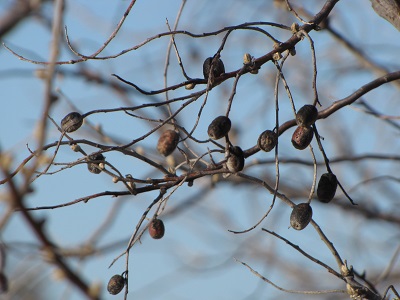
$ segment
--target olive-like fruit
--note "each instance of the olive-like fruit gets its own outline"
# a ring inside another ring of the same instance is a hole
[[[260,149],[266,152],[268,152],[274,149],[276,145],[278,140],[278,136],[276,132],[269,130],[265,130],[267,131],[262,132],[258,139],[257,144]]]
[[[217,140],[227,135],[229,131],[231,128],[231,121],[228,117],[224,116],[220,116],[216,118],[210,123],[210,124],[208,128],[208,134],[211,139],[216,140]]]
[[[334,198],[338,184],[336,176],[332,173],[325,173],[321,175],[318,185],[317,190],[317,196],[319,200],[320,201],[324,203],[328,203]]]
[[[299,204],[294,206],[290,218],[290,226],[297,230],[301,230],[305,228],[308,225],[312,218],[312,209],[309,203],[301,203]]]
[[[122,276],[117,274],[117,275],[112,276],[109,281],[107,287],[108,292],[113,295],[116,295],[121,292],[125,285],[126,281],[126,279]]]
[[[236,173],[242,170],[243,170],[245,161],[244,154],[243,150],[239,147],[237,146],[233,146],[235,147],[231,148],[229,156],[226,163],[226,166],[229,171],[233,173]]]
[[[162,134],[159,139],[157,144],[157,148],[158,152],[164,156],[167,156],[171,154],[176,148],[178,144],[179,140],[179,135],[176,131],[172,130],[167,130],[162,133]]]
[[[99,168],[99,164],[106,159],[105,158],[101,153],[99,154],[89,155],[87,159],[88,162],[87,167],[90,172],[95,174],[99,174],[101,173],[101,169]],[[97,161],[98,162],[93,162],[93,161]]]
[[[154,218],[149,225],[149,228],[148,228],[150,236],[154,239],[160,239],[164,236],[165,232],[165,227],[163,221],[157,218]]]
[[[213,67],[212,72],[214,77],[218,77],[222,74],[225,73],[225,68],[223,63],[221,59],[218,58],[214,64]],[[205,79],[208,79],[210,72],[211,66],[213,59],[213,57],[209,57],[204,61],[203,66],[203,74]]]
[[[314,124],[318,117],[318,112],[317,108],[313,105],[305,105],[299,109],[296,115],[296,121],[298,126],[309,127]]]
[[[312,127],[308,127],[298,126],[296,130],[294,132],[292,136],[292,140],[291,141],[293,145],[296,149],[302,150],[306,148],[310,144],[312,140],[314,135]]]
[[[68,114],[61,120],[61,127],[64,132],[69,132],[67,133],[73,132],[80,128],[83,123],[83,118],[81,114],[77,112],[72,112]]]

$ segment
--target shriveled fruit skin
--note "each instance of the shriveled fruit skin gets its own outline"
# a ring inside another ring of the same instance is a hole
[[[113,295],[116,295],[121,292],[125,285],[126,281],[124,277],[120,275],[115,275],[111,277],[108,283],[107,288],[108,292]]]
[[[231,128],[231,121],[228,117],[224,116],[220,116],[216,118],[210,123],[210,124],[208,128],[208,134],[211,139],[216,140],[217,140],[227,135]]]
[[[165,232],[165,228],[164,224],[162,220],[155,218],[157,219],[153,219],[151,223],[149,225],[149,232],[150,236],[154,239],[160,239],[164,236]]]
[[[226,165],[229,171],[233,172],[231,173],[236,173],[243,170],[245,161],[244,154],[243,150],[240,147],[236,146],[231,149]]]
[[[261,134],[258,139],[257,144],[260,149],[266,152],[268,152],[274,149],[278,141],[278,137],[276,133],[275,132],[270,130],[267,130],[262,133]]]
[[[222,74],[225,73],[225,68],[223,63],[221,59],[217,59],[217,60],[214,65],[213,68],[212,72],[214,77],[218,77]],[[203,74],[205,79],[208,79],[212,62],[213,58],[211,57],[209,57],[204,61],[203,66]]]
[[[83,123],[83,118],[81,114],[77,112],[72,112],[68,114],[61,120],[61,126],[62,130],[68,133],[74,132],[75,131],[79,129]]]
[[[294,132],[292,136],[292,141],[291,139],[292,144],[296,149],[303,150],[308,147],[312,140],[314,135],[312,127],[308,127],[298,126]]]
[[[164,156],[167,156],[171,154],[176,148],[178,144],[179,140],[179,135],[176,131],[172,130],[167,130],[162,133],[162,134],[159,139],[157,144],[157,148],[158,152]]]
[[[88,170],[92,173],[96,174],[100,174],[101,173],[101,169],[100,171],[99,166],[100,162],[90,162],[91,161],[104,161],[105,159],[105,158],[101,153],[99,154],[89,155],[87,159],[87,161],[89,161],[89,163],[87,165]]]
[[[299,204],[294,206],[290,218],[290,226],[297,230],[301,230],[305,228],[308,225],[312,218],[312,209],[309,203],[301,203]]]
[[[336,176],[332,173],[325,173],[321,175],[318,185],[317,190],[317,196],[320,202],[327,203],[328,203],[334,198],[338,184]]]
[[[314,124],[318,117],[318,112],[317,108],[313,105],[305,105],[299,109],[296,115],[296,121],[298,126],[309,127]]]

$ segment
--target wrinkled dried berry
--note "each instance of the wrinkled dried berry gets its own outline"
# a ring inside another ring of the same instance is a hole
[[[326,173],[321,175],[318,185],[317,190],[317,196],[319,200],[320,201],[324,203],[328,203],[334,198],[338,184],[336,176],[332,173]]]
[[[267,130],[262,133],[261,134],[258,139],[257,144],[260,149],[266,152],[268,152],[274,149],[276,145],[278,140],[278,136],[277,135],[274,131],[268,130]]]
[[[178,144],[179,140],[179,135],[176,131],[172,130],[167,130],[163,132],[158,141],[157,148],[158,152],[163,155],[166,156],[170,155],[176,148]]]
[[[149,225],[149,228],[148,228],[150,236],[154,239],[161,239],[164,235],[165,231],[165,227],[163,221],[159,219],[155,218],[156,219],[153,219]]]
[[[115,275],[111,277],[108,283],[107,288],[108,292],[113,295],[116,295],[121,292],[125,285],[126,281],[124,277],[120,275]]]
[[[93,155],[89,155],[87,159],[88,162],[87,167],[90,172],[95,174],[99,174],[101,173],[101,169],[99,168],[99,164],[106,159],[105,158],[102,154],[95,154]],[[91,162],[93,161],[98,161],[96,162]]]
[[[318,112],[317,108],[313,105],[305,105],[299,109],[296,115],[296,121],[298,126],[309,127],[314,124],[318,117]]]
[[[301,230],[305,228],[308,225],[312,218],[312,209],[309,203],[301,203],[299,204],[294,206],[290,218],[290,226],[297,230]]]
[[[298,126],[296,130],[294,132],[292,136],[292,143],[295,148],[301,150],[305,149],[311,142],[313,138],[314,132],[313,134],[313,129],[310,127],[306,127]]]
[[[225,116],[220,116],[216,118],[210,123],[210,124],[208,128],[208,134],[210,138],[216,140],[226,136],[231,128],[231,122],[229,118]]]
[[[213,66],[213,70],[212,70],[214,78],[215,77],[217,77],[226,72],[225,71],[224,65],[221,59],[217,59]],[[208,79],[213,58],[211,57],[209,57],[204,61],[203,66],[203,74],[205,79]]]
[[[230,151],[230,153],[226,163],[227,169],[233,173],[236,173],[242,170],[243,170],[245,161],[244,154],[241,148],[237,146],[234,146]]]
[[[73,132],[80,128],[83,123],[83,118],[81,114],[77,112],[71,112],[64,117],[61,122],[61,127],[63,131],[68,132],[68,133]]]

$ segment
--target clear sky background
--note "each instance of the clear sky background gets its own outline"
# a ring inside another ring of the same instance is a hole
[[[146,236],[131,250],[128,299],[310,299],[310,296],[286,294],[262,281],[233,259],[245,261],[270,280],[287,289],[313,290],[318,289],[344,289],[344,285],[322,268],[314,264],[279,240],[261,231],[261,226],[276,231],[331,266],[335,266],[334,259],[311,226],[300,232],[288,228],[290,209],[278,200],[271,214],[259,227],[247,234],[235,235],[227,230],[243,230],[255,224],[269,208],[272,197],[266,190],[251,185],[219,183],[212,187],[210,177],[195,181],[193,187],[182,186],[170,198],[163,217],[166,227],[165,237],[158,241]],[[108,278],[125,270],[125,257],[108,268],[115,257],[122,253],[142,213],[159,193],[151,192],[133,197],[102,197],[63,208],[35,212],[36,218],[44,218],[46,231],[61,247],[72,249],[89,241],[113,209],[117,215],[95,244],[100,251],[89,259],[71,259],[72,266],[81,271],[86,282],[102,284],[103,299],[122,299],[105,291]],[[146,97],[131,89],[123,96],[109,89],[106,83],[100,85],[86,80],[75,73],[84,68],[101,75],[106,82],[118,82],[110,75],[115,73],[147,90],[164,87],[164,64],[169,37],[161,38],[116,59],[89,61],[83,64],[59,66],[55,84],[59,98],[51,110],[51,117],[58,122],[70,111],[77,110],[83,113],[96,109],[134,105],[165,100],[165,95]],[[0,149],[11,156],[14,169],[29,153],[27,146],[35,150],[35,128],[43,107],[44,83],[35,75],[42,66],[22,61],[2,47],[0,51],[0,88],[1,94]],[[386,267],[399,243],[399,228],[388,223],[369,221],[338,206],[325,206],[315,202],[314,217],[345,258],[361,272],[367,267],[373,275]],[[399,155],[399,129],[362,112],[358,105],[343,109],[327,119],[317,122],[329,158],[370,153]],[[17,212],[2,229],[0,238],[11,250],[8,255],[7,274],[14,287],[26,278],[32,287],[40,285],[41,299],[81,299],[81,294],[64,281],[57,279],[57,273],[52,266],[43,263],[38,242]],[[331,18],[332,27],[347,37],[377,63],[392,71],[399,70],[400,33],[371,9],[369,1],[343,0],[336,5]],[[268,63],[255,75],[248,74],[240,80],[230,118],[238,131],[237,144],[246,150],[254,145],[260,132],[275,127],[274,84],[276,72],[272,63]],[[250,21],[268,21],[291,25],[295,19],[273,5],[273,1],[187,1],[178,28],[199,34]],[[318,84],[322,110],[378,76],[363,66],[328,33],[311,32],[316,48],[318,67]],[[126,8],[129,1],[71,1],[66,4],[65,21],[71,43],[83,54],[90,55],[100,47],[114,29]],[[333,164],[335,173],[359,205],[393,213],[400,191],[398,182],[359,184],[362,180],[390,175],[399,179],[399,160],[381,161]],[[25,199],[28,207],[56,205],[99,192],[124,190],[123,184],[114,184],[107,174],[92,175],[83,164],[50,176],[44,175],[33,184],[34,192]],[[159,33],[167,31],[166,18],[172,27],[182,1],[162,1],[151,0],[137,2],[118,35],[102,53],[110,56],[138,44]],[[41,61],[48,61],[51,38],[49,22],[53,7],[48,3],[41,17],[30,17],[1,41],[25,58]],[[101,140],[91,127],[100,125],[106,134],[125,143],[146,133],[154,124],[119,113],[91,115],[84,126],[71,137]],[[298,54],[286,62],[284,71],[298,108],[313,101],[311,56],[308,42],[304,40],[296,48]],[[241,68],[244,52],[259,57],[272,50],[272,42],[258,33],[235,30],[221,55],[227,72]],[[187,73],[194,78],[202,78],[202,61],[217,51],[223,35],[198,39],[176,35],[176,42]],[[291,187],[288,195],[294,201],[305,202],[312,183],[312,167],[281,162],[281,185]],[[229,80],[211,92],[195,135],[202,140],[207,139],[207,126],[216,116],[224,114],[234,80]],[[386,115],[399,117],[398,90],[392,85],[386,85],[364,96],[364,100]],[[163,176],[142,163],[120,154],[106,153],[106,158],[124,174],[131,174],[137,178],[158,177]],[[281,159],[298,159],[312,161],[309,150],[295,151],[290,142],[293,127],[280,137],[279,152]],[[158,135],[154,134],[136,146],[153,160],[163,160],[154,150]],[[188,129],[192,127],[204,97],[185,110],[180,120]],[[280,124],[294,117],[283,87],[280,91]],[[249,170],[248,174],[275,180],[275,164],[264,164]],[[175,84],[184,80],[172,51],[167,83]],[[56,163],[76,161],[81,156],[65,147],[60,149]],[[322,1],[299,1],[313,15],[320,10]],[[291,32],[265,27],[280,41],[290,38]],[[62,40],[60,60],[77,59]],[[245,164],[275,157],[272,152],[255,154]],[[48,143],[58,140],[61,133],[50,124]],[[162,111],[152,108],[142,113],[152,118],[164,118]],[[186,95],[188,91],[180,89],[169,93],[170,98]],[[312,272],[308,282],[296,283],[305,271]],[[11,0],[0,2],[0,16],[7,10]],[[318,161],[323,161],[314,140],[313,145]],[[338,192],[337,201],[347,203],[342,193]],[[0,190],[3,199],[7,188],[3,185]],[[205,152],[209,144],[199,146]],[[16,176],[16,182],[22,182],[22,176]],[[5,210],[6,205],[0,204],[0,212]],[[85,148],[89,154],[96,148]],[[195,203],[186,208],[183,203]],[[296,195],[292,191],[303,191]]]

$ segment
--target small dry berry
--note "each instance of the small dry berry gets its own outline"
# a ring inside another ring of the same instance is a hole
[[[313,138],[314,133],[313,132],[313,128],[309,127],[298,126],[296,130],[294,132],[292,136],[292,143],[295,148],[301,150],[305,149],[311,142]]]
[[[268,152],[274,149],[276,145],[278,140],[278,136],[277,135],[274,131],[268,130],[267,130],[262,133],[261,134],[258,139],[257,144],[260,149],[266,152]]]
[[[218,58],[214,64],[213,67],[212,72],[214,77],[218,77],[222,74],[225,73],[225,68],[223,63],[221,59]],[[209,57],[204,61],[203,66],[203,74],[205,79],[208,79],[210,72],[210,70],[213,59],[212,57]]]
[[[105,157],[100,153],[100,154],[89,155],[87,159],[88,162],[87,167],[90,172],[95,174],[99,174],[101,173],[101,169],[99,166],[101,162],[105,161]],[[97,162],[92,162],[95,161]]]
[[[109,281],[107,287],[108,292],[113,295],[116,295],[121,292],[125,285],[126,281],[126,279],[122,276],[117,274],[117,275],[112,276]]]
[[[149,225],[149,232],[150,236],[154,239],[160,239],[164,236],[165,232],[165,227],[163,221],[157,218],[154,218]]]
[[[172,130],[167,130],[162,133],[162,134],[159,139],[157,145],[157,149],[159,153],[165,156],[172,154],[172,153],[176,148],[178,144],[179,140],[179,135],[176,131]]]
[[[325,173],[321,175],[318,185],[317,190],[317,196],[319,200],[320,201],[324,203],[328,203],[334,198],[338,184],[336,176],[332,173]]]
[[[72,112],[68,114],[61,120],[61,127],[64,132],[69,132],[67,133],[73,132],[80,128],[83,123],[83,118],[81,114],[77,112]]]
[[[208,128],[208,134],[211,139],[216,140],[217,140],[227,135],[229,131],[231,128],[231,121],[228,117],[224,116],[220,116],[216,118],[210,123],[210,124]]]
[[[301,230],[305,228],[308,225],[312,218],[312,209],[309,203],[301,203],[299,204],[294,206],[290,218],[290,226],[297,230]]]
[[[313,105],[305,105],[299,109],[296,115],[296,121],[298,126],[309,127],[314,124],[318,117],[318,112],[317,108]]]
[[[244,154],[243,150],[240,147],[236,146],[232,148],[231,148],[230,152],[226,165],[228,170],[233,173],[236,173],[242,170],[243,170],[245,161]]]

